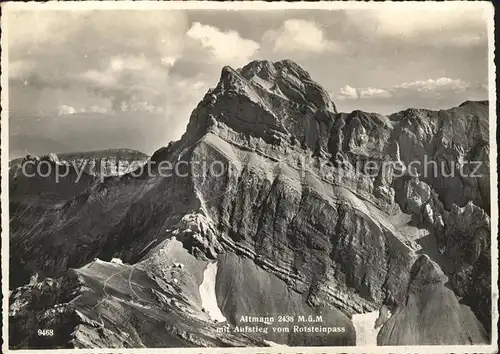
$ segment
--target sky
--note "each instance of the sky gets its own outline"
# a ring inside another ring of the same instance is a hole
[[[386,114],[409,108],[445,109],[469,100],[484,100],[488,98],[488,58],[486,16],[483,10],[453,6],[441,11],[428,6],[418,11],[405,7],[364,10],[238,10],[143,10],[35,11],[11,12],[6,24],[8,35],[9,125],[11,158],[27,153],[46,153],[50,150],[89,150],[126,147],[137,149],[149,154],[181,136],[185,129],[191,112],[210,87],[216,86],[223,66],[241,67],[253,59],[279,60],[292,59],[310,73],[311,77],[329,92],[339,111],[350,112],[355,109]]]

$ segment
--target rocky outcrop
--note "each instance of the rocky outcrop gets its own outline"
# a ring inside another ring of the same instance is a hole
[[[426,334],[428,321],[414,322],[414,317],[425,311],[420,302],[428,296],[436,297],[437,305],[431,308],[446,320],[446,308],[452,308],[455,317],[475,327],[450,338],[460,344],[469,333],[471,343],[484,342],[489,316],[489,258],[488,177],[448,177],[440,171],[432,176],[414,169],[410,163],[432,157],[462,171],[465,158],[480,159],[484,173],[488,176],[487,104],[471,102],[447,111],[407,110],[387,117],[366,112],[338,113],[327,94],[299,65],[287,60],[278,62],[255,61],[238,70],[224,67],[218,85],[208,91],[191,115],[187,130],[180,140],[156,151],[139,171],[99,178],[90,174],[71,188],[62,189],[49,199],[45,193],[27,201],[19,194],[19,201],[11,200],[11,288],[21,286],[36,272],[42,277],[65,277],[71,267],[91,291],[70,303],[86,322],[69,341],[76,347],[107,346],[191,346],[220,345],[217,329],[203,309],[199,288],[207,262],[219,262],[216,281],[217,303],[228,322],[227,345],[249,344],[262,345],[269,341],[287,345],[353,345],[357,342],[350,316],[396,306],[406,312],[381,319],[381,343],[420,344],[441,340],[449,332],[436,325],[432,339]],[[292,307],[296,316],[323,316],[323,327],[346,328],[328,335],[306,334],[253,335],[244,338],[232,332],[242,315],[273,316]],[[142,294],[139,307],[130,278],[154,291]],[[416,334],[392,333],[391,325],[411,323]],[[149,320],[169,332],[168,341],[146,324]],[[456,296],[462,297],[474,313],[462,311]],[[185,327],[174,333],[171,326],[179,320],[187,321]],[[120,258],[125,264],[94,262],[95,258],[108,260]],[[432,279],[433,287],[420,286],[420,279]],[[443,272],[449,277],[451,290],[445,287]],[[211,323],[205,333],[197,330]],[[176,173],[164,173],[167,165]],[[35,189],[41,181],[31,180]],[[110,285],[115,288],[113,295],[107,290]]]
[[[491,297],[488,295],[491,289],[491,233],[490,218],[484,210],[470,201],[463,207],[459,207],[454,203],[449,211],[443,205],[439,199],[439,195],[430,186],[416,178],[412,178],[405,183],[406,203],[402,206],[413,215],[417,223],[428,230],[429,234],[426,241],[421,243],[424,249],[448,274],[450,281],[448,285],[461,300],[465,304],[471,307],[489,333],[491,329]],[[476,300],[481,297],[483,301]]]
[[[396,303],[392,310],[393,315],[387,321],[378,334],[378,345],[459,345],[486,344],[488,341],[486,333],[470,309],[466,306],[460,304],[452,291],[445,286],[447,278],[437,264],[424,254],[416,261],[411,270],[411,275],[408,285],[404,302]]]
[[[191,281],[197,282],[196,278],[203,270],[204,262],[198,261],[173,241],[159,248],[161,259],[152,255],[146,264],[131,265],[105,262],[98,259],[77,270],[71,270],[68,275],[57,280],[49,279],[19,288],[10,295],[10,347],[15,348],[89,348],[104,347],[109,348],[222,347],[230,345],[239,346],[267,346],[261,337],[253,338],[224,330],[224,325],[211,321],[201,308],[199,298],[192,298],[189,292]],[[189,270],[175,266],[176,261],[186,265]],[[165,274],[158,278],[160,270]]]
[[[488,139],[489,135],[488,124],[489,120],[488,107],[488,102],[472,102],[468,101],[458,107],[447,110],[434,111],[410,109],[394,114],[389,117],[395,124],[392,134],[392,140],[398,143],[401,159],[407,166],[412,162],[417,173],[421,176],[422,180],[431,186],[438,194],[445,208],[449,211],[454,203],[462,208],[469,200],[489,212],[490,207],[489,184],[489,146]]]
[[[438,238],[438,243],[442,250],[445,257],[452,259],[454,270],[451,274],[450,285],[454,291],[474,312],[484,325],[488,332],[491,331],[491,257],[491,232],[490,219],[487,213],[479,207],[475,206],[472,201],[462,208],[454,205],[451,211],[447,214],[446,227],[442,238]],[[477,301],[478,297],[484,301]]]
[[[69,347],[69,337],[77,323],[66,304],[78,295],[79,285],[75,278],[54,279],[48,278],[38,282],[35,276],[30,283],[11,291],[9,298],[9,339],[11,347],[28,348],[52,348],[56,347],[65,348]]]
[[[138,151],[126,149],[116,150],[95,151],[80,153],[55,154],[51,153],[40,157],[29,155],[23,158],[10,161],[9,166],[10,190],[10,200],[23,201],[32,196],[37,197],[42,194],[44,199],[50,199],[66,201],[78,195],[98,179],[115,176],[121,176],[141,168],[147,160],[148,156]]]

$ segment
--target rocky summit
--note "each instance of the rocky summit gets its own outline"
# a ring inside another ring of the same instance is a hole
[[[116,168],[116,158],[99,174],[77,168],[86,155],[66,157],[67,176],[43,178],[35,167],[43,159],[31,157],[20,162],[32,161],[32,178],[10,171],[10,347],[32,348],[292,346],[479,344],[491,341],[491,285],[488,102],[467,102],[447,110],[409,109],[387,116],[359,111],[339,113],[326,90],[316,83],[303,68],[291,61],[253,61],[238,70],[224,66],[218,84],[208,91],[193,111],[182,139],[158,150],[149,158],[127,154],[122,168]],[[49,165],[60,166],[61,158],[48,156]],[[372,320],[358,321],[360,315],[376,313]],[[175,173],[165,173],[165,166],[176,166]]]

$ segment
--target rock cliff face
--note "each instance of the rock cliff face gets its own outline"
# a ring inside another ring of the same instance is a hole
[[[437,264],[432,261],[428,256],[422,255],[412,266],[405,302],[393,308],[393,315],[382,328],[378,336],[378,342],[382,345],[398,345],[402,343],[410,345],[469,345],[477,343],[485,343],[487,336],[477,319],[472,312],[469,307],[460,304],[451,290],[445,287],[447,278]]]
[[[272,342],[287,345],[356,345],[356,335],[351,320],[353,314],[366,313],[383,308],[398,309],[392,317],[380,317],[379,344],[487,343],[491,326],[490,305],[490,266],[488,103],[468,101],[459,107],[441,111],[408,110],[388,116],[365,112],[339,113],[325,90],[311,79],[308,73],[290,60],[277,62],[255,61],[238,70],[224,66],[218,86],[208,91],[192,113],[185,135],[178,141],[158,150],[142,167],[119,176],[107,169],[103,179],[92,175],[55,192],[55,196],[28,196],[30,208],[22,208],[23,194],[17,193],[11,204],[11,289],[24,285],[35,272],[44,282],[67,284],[69,278],[80,287],[62,300],[47,301],[41,308],[29,307],[39,290],[39,282],[13,290],[11,296],[12,328],[26,334],[33,317],[48,318],[50,325],[71,321],[75,329],[41,345],[33,338],[11,335],[11,345],[19,348],[31,345],[90,347],[265,345]],[[448,311],[442,322],[464,320],[471,328],[460,328],[460,333],[448,340],[448,330],[428,324],[430,320],[416,321],[428,298],[437,300],[432,312]],[[214,289],[217,305],[228,323],[216,323],[202,304],[208,301],[200,290],[209,261],[218,263]],[[276,318],[283,315],[295,316],[287,325],[290,331],[277,333],[266,323],[267,332],[239,333],[243,316]],[[319,318],[319,323],[309,324],[331,332],[300,332],[299,316]],[[421,168],[430,160],[445,167],[427,173],[411,162],[419,160]],[[481,162],[475,175],[468,161]],[[94,260],[120,258],[124,264]],[[175,173],[165,173],[165,166],[176,166]],[[413,328],[411,334],[402,329],[395,333],[394,328]],[[175,327],[181,318],[186,323],[180,328]],[[450,280],[446,289],[444,273]],[[29,180],[36,186],[44,182]]]

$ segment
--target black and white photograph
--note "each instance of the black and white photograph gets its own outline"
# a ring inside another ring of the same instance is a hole
[[[84,348],[86,353],[397,353],[496,353],[498,349],[497,160],[493,4],[486,2],[216,2],[51,1],[2,4],[1,177],[3,339],[2,352],[72,352]]]

